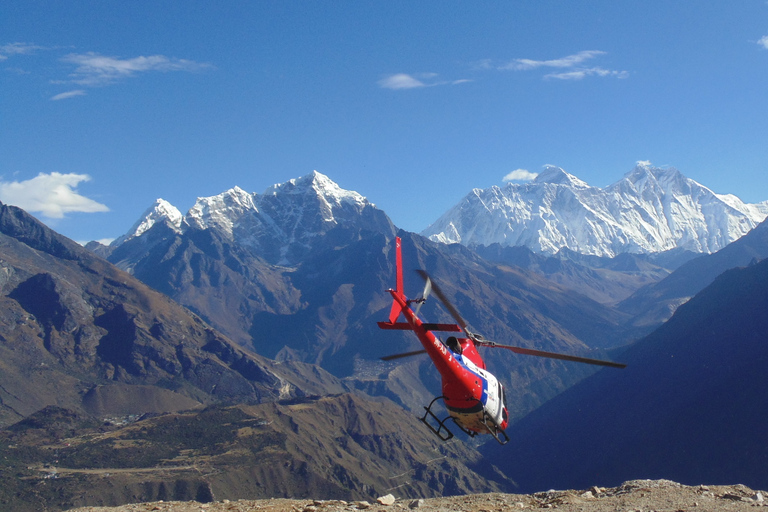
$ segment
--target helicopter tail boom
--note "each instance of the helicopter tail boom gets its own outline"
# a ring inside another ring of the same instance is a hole
[[[393,295],[393,301],[389,316],[389,323],[394,325],[407,304],[407,300],[404,293],[402,262],[402,248],[401,239],[397,236],[395,245],[396,255],[396,286],[394,290],[387,290]]]

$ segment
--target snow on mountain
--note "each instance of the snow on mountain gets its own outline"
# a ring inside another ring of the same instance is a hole
[[[326,205],[329,208],[347,203],[362,207],[368,204],[367,200],[357,192],[345,190],[341,188],[333,181],[325,175],[316,171],[314,171],[308,175],[301,178],[289,180],[288,182],[281,184],[276,184],[266,190],[263,195],[278,196],[282,194],[305,195],[309,189],[314,190],[317,195]],[[332,216],[328,220],[332,220]]]
[[[178,210],[161,199],[144,214],[128,234],[117,239],[111,246],[117,247],[131,238],[139,236],[160,221],[164,221],[179,234],[191,229],[213,229],[226,239],[245,246],[249,246],[267,255],[269,259],[281,264],[291,264],[297,255],[309,247],[311,239],[338,226],[370,222],[381,223],[386,216],[382,213],[365,216],[366,211],[375,210],[375,206],[360,194],[340,188],[335,182],[316,170],[306,176],[269,187],[263,194],[249,193],[238,187],[233,188],[215,196],[198,198],[194,205],[183,218]]]
[[[334,226],[352,219],[356,220],[366,206],[373,206],[360,194],[342,189],[325,175],[315,172],[298,179],[292,179],[285,183],[274,185],[265,191],[260,198],[259,204],[263,215],[267,215],[271,220],[282,227],[283,233],[290,240],[322,233]]]
[[[198,229],[217,228],[231,239],[236,221],[248,212],[259,211],[254,201],[254,195],[247,192],[237,186],[216,196],[198,198],[195,204],[189,211],[184,220],[187,225]]]
[[[585,254],[611,257],[624,252],[647,253],[658,252],[680,247],[695,252],[712,253],[744,235],[768,216],[768,201],[757,204],[746,204],[733,195],[720,195],[684,176],[674,168],[663,169],[639,162],[636,167],[617,182],[603,189],[591,186],[560,168],[550,166],[531,183],[476,189],[421,233],[434,241],[472,245],[526,246],[537,252],[553,254],[563,247]]]
[[[183,217],[179,210],[168,202],[159,197],[152,206],[146,210],[140,218],[126,234],[113,241],[109,246],[116,247],[130,239],[140,236],[156,224],[164,222],[176,232],[181,232],[181,226]]]

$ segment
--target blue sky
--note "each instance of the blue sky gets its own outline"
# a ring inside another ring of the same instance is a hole
[[[504,177],[517,170],[534,174],[554,164],[598,188],[616,182],[640,160],[674,168],[719,193],[734,193],[747,203],[768,200],[768,8],[766,0],[602,1],[300,1],[66,1],[5,0],[0,6],[0,200],[23,206],[58,231],[78,241],[114,238],[124,233],[159,196],[186,212],[198,196],[211,196],[235,186],[260,194],[269,186],[319,170],[345,188],[359,192],[389,214],[397,226],[413,231],[423,230],[472,189],[504,184]]]

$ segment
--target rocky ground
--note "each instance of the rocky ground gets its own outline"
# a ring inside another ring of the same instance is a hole
[[[468,512],[496,512],[533,509],[556,509],[567,512],[586,511],[606,512],[611,511],[625,512],[656,511],[661,512],[750,510],[754,507],[768,506],[768,495],[763,491],[756,491],[742,485],[717,486],[713,485],[687,486],[665,480],[633,480],[614,488],[602,488],[594,487],[588,490],[549,491],[527,495],[492,493],[428,499],[411,499],[395,498],[391,495],[380,497],[374,502],[360,501],[356,502],[284,499],[223,501],[209,503],[189,502],[159,502],[125,505],[117,507],[88,507],[73,509],[69,512],[242,512],[349,512],[363,510],[370,512],[393,512],[412,509],[421,512],[445,511]]]

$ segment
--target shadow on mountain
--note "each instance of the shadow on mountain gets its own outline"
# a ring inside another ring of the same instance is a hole
[[[768,422],[768,403],[764,398],[765,370],[768,360],[768,260],[747,267],[729,270],[684,305],[663,326],[628,349],[622,357],[629,367],[621,371],[606,369],[574,386],[519,422],[507,432],[512,439],[509,451],[484,450],[488,460],[497,465],[526,492],[554,488],[583,488],[598,483],[609,486],[635,478],[664,478],[688,484],[738,482],[758,488],[768,487],[764,469],[768,461],[768,449],[761,426]]]

